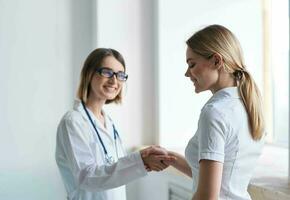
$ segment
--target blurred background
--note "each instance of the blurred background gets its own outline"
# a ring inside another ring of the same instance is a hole
[[[289,109],[289,4],[288,0],[273,1],[269,0],[177,0],[24,0],[0,0],[0,135],[0,199],[7,200],[66,199],[66,194],[54,159],[56,132],[58,123],[65,112],[72,108],[78,84],[81,67],[88,54],[97,47],[113,48],[121,52],[125,59],[129,76],[125,89],[124,101],[122,105],[111,105],[106,107],[122,134],[122,139],[128,150],[152,144],[158,144],[169,149],[183,152],[188,140],[194,135],[200,110],[211,94],[209,93],[195,94],[192,83],[184,77],[187,66],[185,60],[186,40],[197,30],[211,24],[220,24],[229,28],[239,39],[243,48],[247,67],[255,79],[262,92],[267,123],[267,143],[272,148],[269,152],[278,154],[263,154],[268,165],[279,165],[279,175],[288,177]],[[165,193],[150,188],[161,175],[150,178],[130,184],[128,188],[128,200],[139,199],[168,199],[170,195],[165,189],[168,185],[168,177],[163,178],[162,187]],[[190,181],[178,178],[180,183],[186,183],[187,188],[191,188]],[[151,198],[146,197],[146,188],[153,193]],[[277,155],[281,158],[279,164],[273,161]]]

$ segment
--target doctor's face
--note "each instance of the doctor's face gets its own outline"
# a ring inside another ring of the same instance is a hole
[[[198,93],[203,91],[210,90],[214,93],[218,79],[218,71],[215,66],[213,58],[209,58],[207,59],[202,56],[198,54],[194,53],[190,47],[188,47],[186,53],[186,61],[188,65],[188,68],[185,74],[185,76],[190,78],[190,79],[193,83],[195,87],[195,92]]]
[[[112,56],[108,56],[103,59],[101,66],[92,78],[89,98],[92,98],[98,100],[104,101],[109,100],[113,100],[120,92],[122,88],[123,84],[125,80],[121,79],[125,77],[124,69],[124,66],[115,58]],[[113,71],[114,74],[114,72],[116,73],[111,76]]]

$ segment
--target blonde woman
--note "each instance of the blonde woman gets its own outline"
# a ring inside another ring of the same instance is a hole
[[[103,48],[98,48],[92,52],[87,58],[82,69],[80,84],[78,90],[78,98],[75,102],[73,110],[67,112],[60,121],[57,132],[57,136],[56,151],[55,155],[57,164],[67,192],[67,199],[72,200],[126,200],[126,193],[124,185],[131,181],[144,176],[151,170],[159,171],[164,169],[168,166],[152,155],[146,156],[146,151],[151,150],[157,151],[160,154],[166,154],[166,151],[157,147],[151,147],[127,155],[123,146],[121,137],[113,121],[103,109],[104,104],[113,103],[120,103],[122,99],[122,91],[123,85],[129,76],[126,73],[125,62],[121,54],[117,51],[113,49]],[[166,155],[164,160],[170,161],[172,157]]]
[[[264,125],[260,93],[254,81],[244,63],[241,48],[237,39],[231,31],[220,25],[210,25],[197,32],[187,40],[186,62],[188,66],[185,75],[193,82],[196,94],[210,89],[213,95],[202,108],[198,124],[198,129],[187,145],[185,153],[185,158],[177,153],[169,152],[177,157],[176,161],[169,163],[179,170],[193,178],[193,200],[247,200],[251,199],[247,191],[248,184],[252,175],[255,164],[260,154],[263,143]]]

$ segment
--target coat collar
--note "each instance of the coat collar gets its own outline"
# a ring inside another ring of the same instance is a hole
[[[105,121],[105,125],[106,127],[101,123],[99,119],[98,120],[90,109],[86,107],[91,118],[97,129],[99,129],[103,132],[107,134],[111,139],[112,137],[112,123],[109,117],[103,109],[102,108],[102,112],[104,116]],[[82,116],[90,125],[91,127],[90,121],[85,111],[81,102],[81,100],[77,99],[74,102],[73,110],[80,112]]]

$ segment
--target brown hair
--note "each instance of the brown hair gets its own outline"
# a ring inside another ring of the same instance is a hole
[[[125,70],[126,70],[125,66],[125,62],[123,56],[117,51],[113,49],[107,48],[97,48],[89,54],[89,55],[86,59],[82,69],[80,77],[80,81],[77,93],[77,97],[81,100],[85,102],[86,102],[88,97],[90,93],[90,84],[93,76],[96,72],[96,71],[101,65],[105,57],[109,56],[113,56],[116,59],[123,65],[124,69]],[[110,100],[106,100],[105,104],[113,103],[111,102],[117,103],[121,103],[122,97],[122,88],[120,92],[115,98],[115,99]]]
[[[254,80],[250,74],[246,69],[243,58],[242,50],[240,44],[238,40],[232,32],[226,28],[220,25],[210,25],[200,30],[190,37],[186,42],[189,48],[191,48],[195,53],[200,55],[206,58],[208,58],[215,53],[217,53],[223,57],[224,68],[227,72],[232,73],[236,80],[237,80],[239,92],[248,114],[249,122],[251,129],[251,134],[253,139],[257,140],[261,139],[264,133],[264,120],[261,103],[261,98],[259,90]]]

